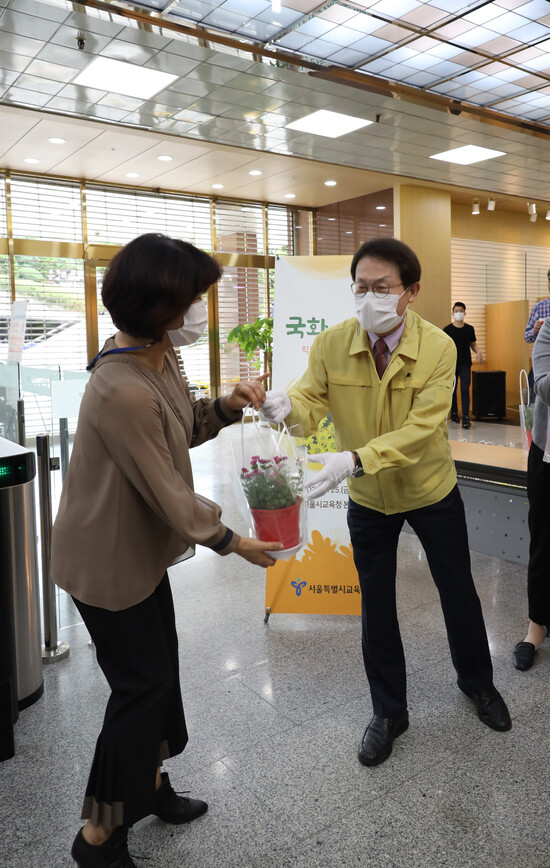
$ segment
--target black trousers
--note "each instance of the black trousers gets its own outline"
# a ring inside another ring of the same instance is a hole
[[[528,458],[527,485],[529,504],[529,513],[528,520],[530,535],[530,541],[528,571],[528,599],[529,619],[538,624],[550,626],[550,464],[543,461],[544,452],[532,442]]]
[[[458,384],[460,379],[461,407],[463,417],[469,417],[470,401],[471,366],[467,365],[457,366],[455,377],[455,384],[452,396],[451,412],[458,412],[457,394]]]
[[[426,553],[431,573],[440,595],[452,660],[457,673],[472,690],[482,692],[492,686],[493,672],[485,626],[480,603],[472,578],[464,507],[457,485],[441,502],[423,508],[389,516],[349,501],[348,523],[355,562],[362,592],[362,641],[364,662],[372,699],[374,713],[383,717],[391,717],[407,707],[405,661],[398,620],[396,602],[397,540],[406,519],[419,538]]]
[[[173,601],[168,577],[166,573],[154,593],[140,604],[115,612],[74,601],[95,644],[98,662],[111,688],[102,728],[98,738],[81,817],[106,826],[131,825],[151,813],[157,768],[162,760],[182,752],[188,741],[179,680],[178,645]]]

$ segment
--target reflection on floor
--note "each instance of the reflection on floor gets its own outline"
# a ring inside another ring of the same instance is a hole
[[[264,624],[264,573],[231,555],[224,559],[202,548],[194,559],[171,570],[179,627],[182,687],[191,740],[183,755],[166,764],[177,789],[187,789],[210,802],[209,813],[188,827],[168,827],[152,817],[141,822],[130,833],[130,851],[161,868],[342,868],[353,865],[392,868],[493,868],[541,868],[549,866],[547,781],[550,772],[547,713],[549,698],[550,645],[543,646],[531,671],[522,674],[511,666],[512,645],[524,636],[526,622],[525,567],[474,553],[473,570],[485,613],[495,667],[495,681],[509,703],[515,726],[503,735],[484,728],[456,686],[437,594],[416,537],[401,535],[398,576],[399,613],[408,666],[410,729],[397,741],[391,758],[379,768],[366,769],[357,762],[357,744],[372,711],[362,663],[359,619],[352,617],[274,615]],[[69,660],[45,668],[45,696],[21,715],[16,727],[16,758],[0,765],[0,865],[4,868],[68,868],[87,773],[108,692],[84,628],[75,622],[60,634],[72,646]],[[193,451],[197,490],[223,504],[226,522],[243,531],[230,483],[232,429],[213,442]],[[475,424],[465,435],[494,441],[498,429],[508,443],[513,436],[505,425],[484,426]]]

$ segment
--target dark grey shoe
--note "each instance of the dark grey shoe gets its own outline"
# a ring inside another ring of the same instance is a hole
[[[517,643],[514,649],[513,656],[513,660],[515,668],[521,671],[525,671],[531,668],[533,664],[536,652],[536,649],[533,643],[523,641]]]
[[[488,690],[484,692],[478,693],[467,686],[460,677],[457,680],[457,685],[462,692],[472,700],[476,709],[479,719],[487,726],[497,731],[507,731],[511,729],[512,723],[508,709],[502,697],[494,685]]]
[[[389,718],[384,718],[374,715],[366,729],[360,744],[358,754],[359,761],[365,766],[375,766],[385,761],[391,754],[394,740],[407,730],[409,723],[408,711],[405,709],[396,716]]]
[[[162,784],[155,794],[154,809],[152,813],[160,819],[171,824],[182,824],[190,822],[204,814],[208,808],[207,803],[201,800],[191,798],[177,793],[172,787],[167,773],[161,773]]]
[[[110,836],[102,845],[96,846],[88,844],[82,834],[81,828],[72,845],[71,856],[80,868],[137,868],[136,864],[129,855],[127,843],[128,827],[120,826],[114,830]]]

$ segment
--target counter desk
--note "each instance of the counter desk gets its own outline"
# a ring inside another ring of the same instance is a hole
[[[465,505],[470,547],[474,551],[516,562],[527,564],[529,543],[527,485],[527,459],[522,449],[450,440],[451,450],[457,471],[458,483]]]

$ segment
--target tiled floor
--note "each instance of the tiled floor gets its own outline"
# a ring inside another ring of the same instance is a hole
[[[166,764],[177,789],[187,789],[210,802],[207,815],[187,827],[169,827],[154,819],[143,820],[130,832],[130,851],[151,861],[136,864],[162,868],[302,868],[362,866],[381,868],[463,868],[546,868],[550,866],[548,721],[550,645],[541,649],[533,670],[522,674],[511,666],[511,648],[524,634],[526,620],[525,567],[474,553],[473,567],[486,618],[495,667],[495,681],[509,703],[514,722],[512,732],[501,734],[485,728],[455,684],[438,598],[416,537],[403,533],[399,553],[399,611],[408,665],[411,728],[397,741],[391,758],[379,768],[366,769],[357,762],[357,743],[372,712],[362,664],[359,619],[352,617],[274,615],[264,624],[264,572],[232,556],[221,558],[204,549],[191,561],[171,570],[180,636],[181,678],[191,742],[183,754]],[[67,604],[63,606],[68,625],[60,634],[72,646],[69,660],[45,668],[45,697],[22,713],[16,727],[16,757],[0,765],[0,868],[70,868],[70,844],[78,827],[80,802],[108,691],[85,630]],[[242,529],[230,485],[230,442],[235,432],[228,430],[215,442],[199,448],[193,456],[198,491],[223,503],[226,522]],[[503,424],[475,425],[469,432],[455,426],[457,435],[520,446],[519,430]]]

